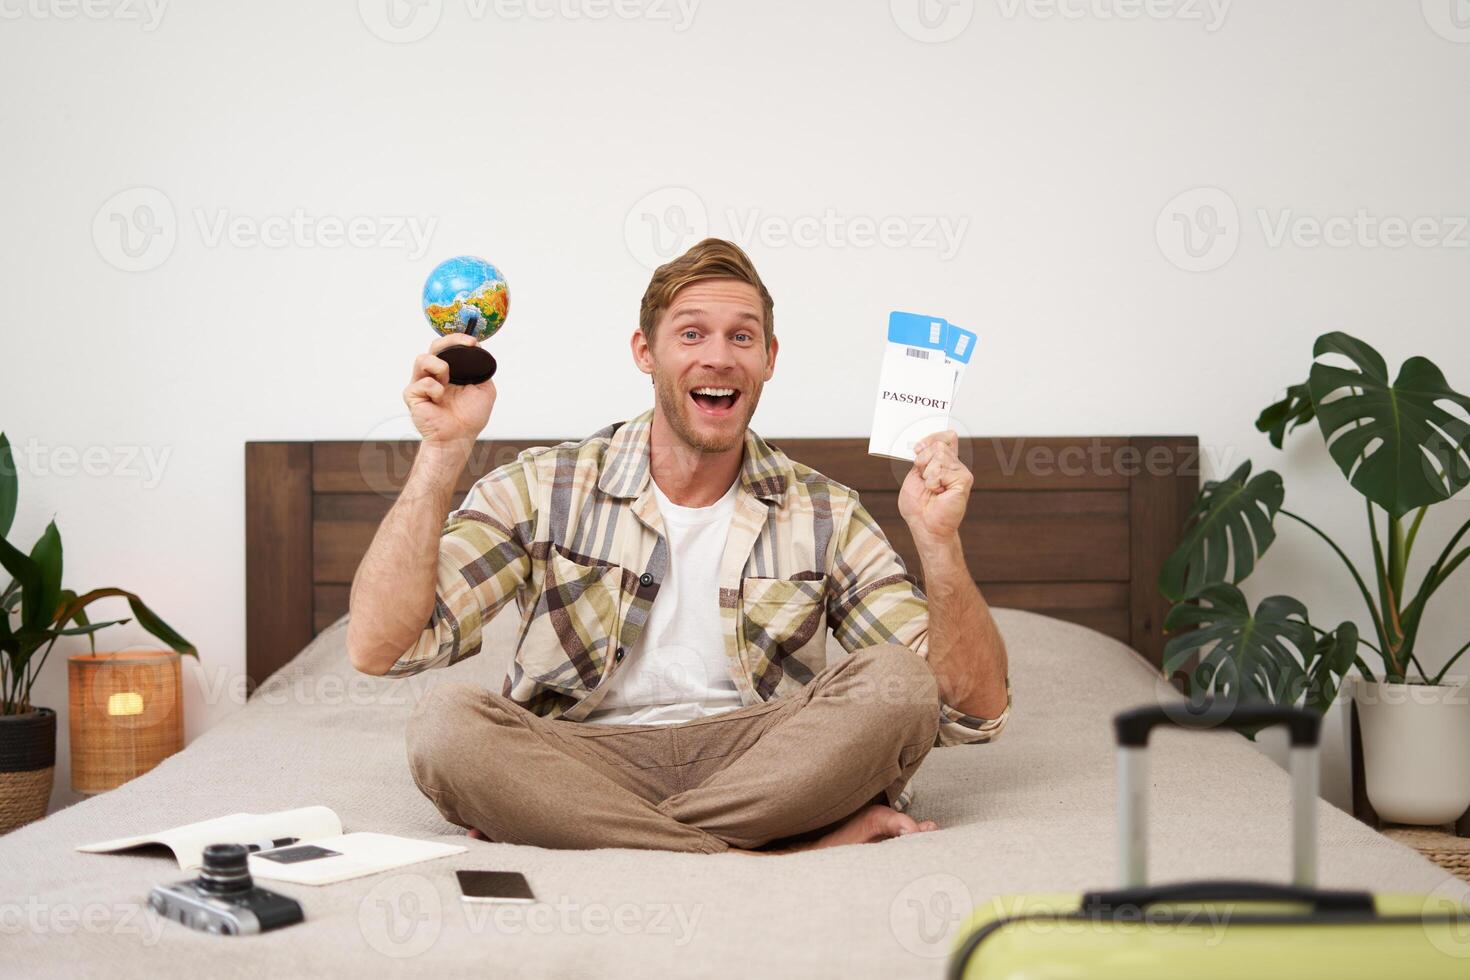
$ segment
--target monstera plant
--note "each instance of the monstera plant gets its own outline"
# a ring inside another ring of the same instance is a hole
[[[1288,433],[1315,421],[1332,459],[1362,499],[1373,563],[1366,577],[1338,543],[1305,516],[1286,508],[1283,480],[1272,470],[1253,475],[1249,460],[1223,480],[1206,482],[1187,517],[1184,539],[1162,568],[1159,587],[1174,604],[1166,618],[1165,670],[1171,673],[1191,665],[1195,688],[1232,699],[1302,704],[1324,712],[1336,697],[1340,684],[1355,668],[1363,680],[1354,692],[1363,719],[1369,795],[1381,814],[1408,822],[1442,822],[1416,818],[1384,789],[1374,798],[1374,776],[1415,769],[1374,748],[1371,728],[1385,729],[1389,709],[1405,724],[1397,708],[1430,705],[1425,738],[1457,740],[1463,779],[1441,771],[1435,778],[1463,786],[1433,814],[1470,807],[1470,706],[1463,697],[1439,696],[1461,688],[1445,682],[1470,642],[1449,653],[1433,674],[1425,669],[1418,644],[1430,603],[1470,555],[1470,520],[1454,531],[1414,584],[1407,573],[1427,510],[1470,486],[1470,398],[1451,388],[1438,366],[1421,356],[1407,359],[1392,379],[1384,359],[1372,346],[1338,331],[1317,338],[1308,381],[1288,388],[1284,397],[1261,412],[1255,426],[1279,449]],[[1327,630],[1312,622],[1302,602],[1284,595],[1266,597],[1252,610],[1238,587],[1273,543],[1278,518],[1297,522],[1317,537],[1347,572],[1363,605],[1366,626],[1347,620]],[[1381,680],[1365,660],[1365,649],[1381,669]],[[1426,756],[1422,742],[1408,751]]]

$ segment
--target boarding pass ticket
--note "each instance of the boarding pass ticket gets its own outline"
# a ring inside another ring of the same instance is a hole
[[[937,317],[897,311],[890,313],[868,452],[872,455],[914,461],[914,444],[924,436],[950,428],[951,407],[962,377],[974,352],[977,334]]]

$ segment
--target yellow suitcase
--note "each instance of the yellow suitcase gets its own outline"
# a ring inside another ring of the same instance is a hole
[[[1182,703],[1133,709],[1117,716],[1121,887],[1111,891],[998,898],[979,908],[962,929],[948,968],[950,980],[1046,980],[1068,978],[1147,980],[1151,978],[1290,978],[1294,980],[1450,980],[1470,980],[1470,908],[1451,879],[1436,893],[1421,895],[1322,890],[1315,887],[1319,716],[1305,710],[1272,705],[1192,707]],[[1166,723],[1193,729],[1287,725],[1291,733],[1294,875],[1293,884],[1221,880],[1146,886],[1147,740],[1152,729]]]

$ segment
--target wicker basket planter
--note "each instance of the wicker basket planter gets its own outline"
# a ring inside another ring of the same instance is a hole
[[[1383,829],[1385,835],[1417,850],[1431,861],[1465,881],[1470,882],[1470,840],[1453,835],[1452,828],[1435,828],[1390,826]]]
[[[51,794],[54,772],[56,736],[56,715],[53,709],[40,707],[24,714],[0,716],[0,835],[45,815]]]

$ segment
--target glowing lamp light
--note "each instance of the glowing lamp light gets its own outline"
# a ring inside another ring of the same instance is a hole
[[[109,695],[107,705],[107,714],[113,716],[142,714],[143,709],[143,702],[142,695],[136,692],[119,692]]]

